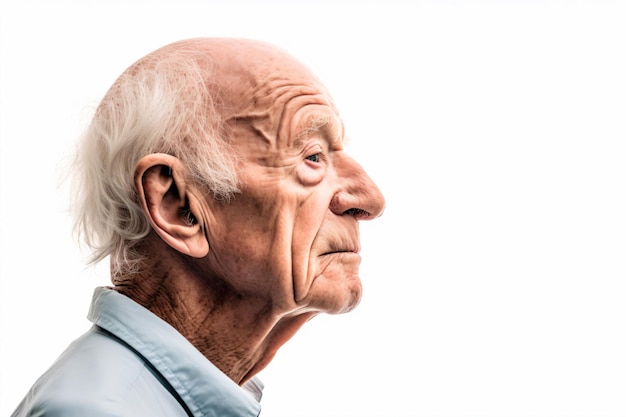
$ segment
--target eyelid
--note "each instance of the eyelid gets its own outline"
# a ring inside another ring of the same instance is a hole
[[[320,160],[319,162],[325,161],[326,159],[326,152],[324,148],[324,147],[319,144],[315,144],[315,145],[309,148],[305,154],[305,159],[307,159],[312,156],[317,155],[319,155]]]

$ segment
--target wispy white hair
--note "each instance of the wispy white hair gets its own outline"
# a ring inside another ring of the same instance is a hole
[[[91,122],[80,142],[71,174],[73,178],[72,207],[74,214],[74,230],[78,238],[91,249],[90,263],[95,264],[110,255],[113,275],[124,272],[132,272],[140,258],[134,249],[149,233],[151,228],[139,203],[134,183],[134,171],[137,163],[143,156],[153,153],[165,153],[178,157],[186,167],[191,179],[206,187],[207,194],[217,199],[228,199],[238,192],[238,184],[232,152],[229,148],[218,109],[220,105],[211,93],[211,66],[205,55],[191,45],[187,49],[179,46],[175,50],[150,55],[134,64],[118,78],[99,105]]]

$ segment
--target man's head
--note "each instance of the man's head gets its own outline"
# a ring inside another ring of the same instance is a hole
[[[361,296],[358,221],[378,217],[384,208],[383,196],[361,167],[344,152],[345,138],[342,122],[328,92],[306,67],[279,48],[259,42],[239,39],[193,39],[169,45],[137,61],[116,82],[98,108],[77,159],[85,177],[79,195],[78,228],[95,251],[94,261],[111,254],[114,278],[158,264],[165,255],[179,259],[193,279],[226,288],[230,294],[265,299],[270,307],[286,313],[308,311],[343,312],[354,308]]]

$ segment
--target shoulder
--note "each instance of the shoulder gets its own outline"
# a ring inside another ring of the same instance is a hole
[[[70,345],[67,349],[51,367],[33,386],[12,417],[50,417],[63,416],[118,417],[148,415],[157,417],[163,415],[180,416],[181,407],[153,373],[144,360],[125,345],[94,328]]]
[[[40,400],[31,401],[27,398],[20,405],[11,417],[83,417],[87,416],[94,417],[124,417],[124,414],[119,414],[118,410],[114,410],[101,407],[102,404],[98,404],[82,400],[63,398],[48,398],[44,400]]]

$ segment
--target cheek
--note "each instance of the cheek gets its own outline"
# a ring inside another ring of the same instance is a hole
[[[225,236],[220,239],[216,236],[212,239],[214,243],[209,248],[210,270],[227,283],[239,293],[260,292],[262,280],[257,279],[258,274],[264,274],[260,260],[267,258],[267,254],[262,251],[262,246],[254,244],[255,240],[250,238],[244,234],[234,232]]]
[[[260,210],[246,201],[233,202],[238,208],[225,209],[215,217],[207,229],[209,244],[209,268],[216,274],[239,292],[244,293],[267,293],[268,281],[258,277],[270,275],[269,269],[271,265],[269,261],[273,235],[272,224],[277,220],[269,216],[263,217]]]
[[[313,237],[305,237],[304,233],[294,236],[300,226],[308,220],[295,218],[294,209],[298,205],[292,199],[280,198],[274,210],[267,206],[248,210],[236,218],[221,218],[217,226],[212,232],[209,240],[214,242],[210,247],[211,264],[218,274],[240,293],[252,294],[271,300],[271,304],[280,309],[290,310],[295,307],[294,296],[294,274],[298,264],[295,265],[293,242],[309,241],[308,247],[298,247],[296,253],[306,253],[306,261],[310,252],[310,242]],[[278,191],[274,190],[271,195],[276,195]]]
[[[312,282],[321,270],[320,255],[329,250],[329,243],[332,239],[332,234],[328,227],[324,227],[325,217],[329,215],[328,205],[320,195],[312,194],[300,207],[294,224],[293,235],[291,239],[291,258],[293,263],[291,281],[296,301],[301,301],[309,292]]]

